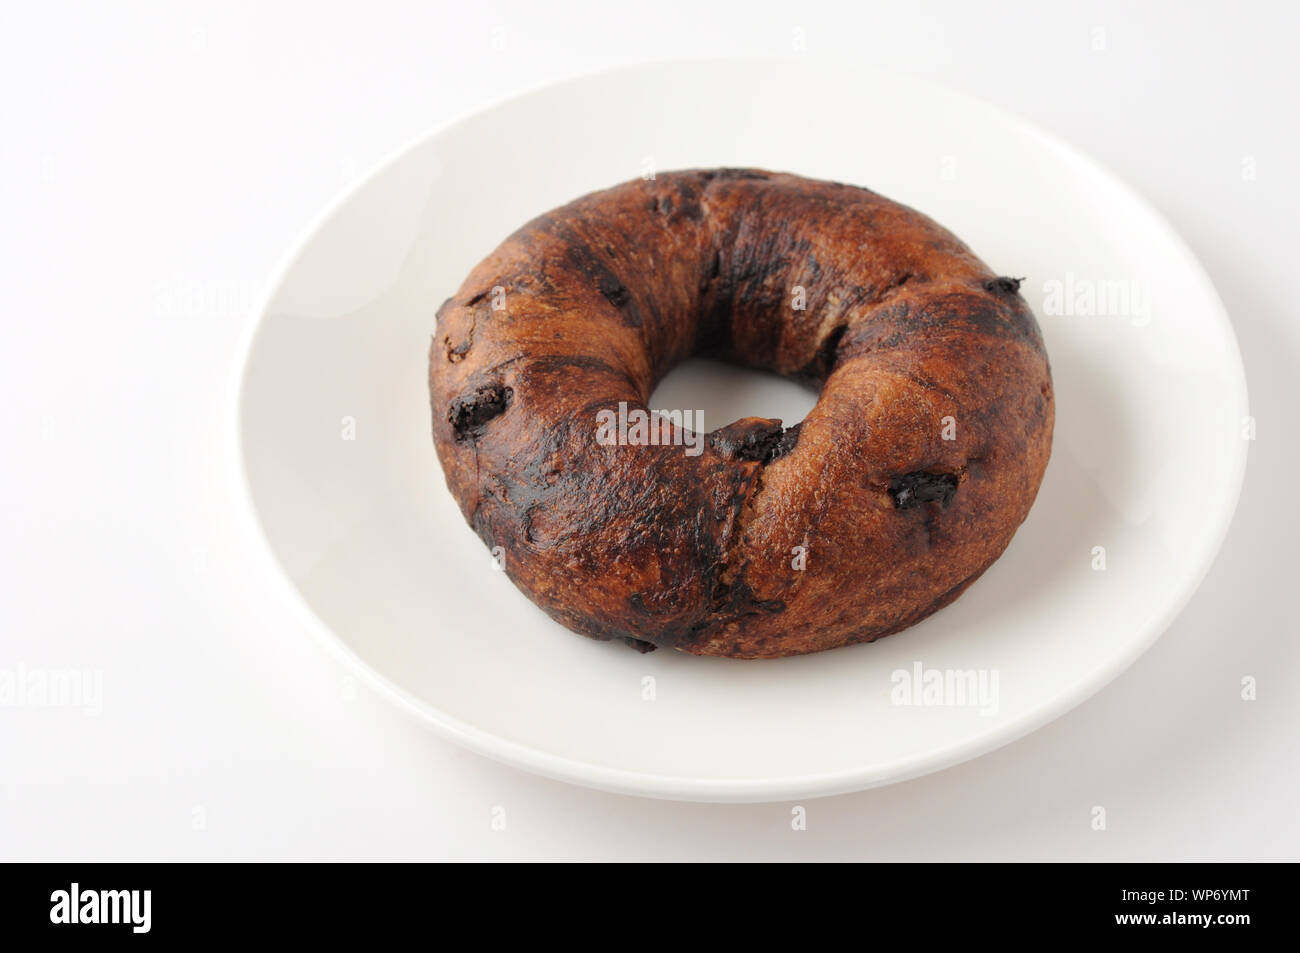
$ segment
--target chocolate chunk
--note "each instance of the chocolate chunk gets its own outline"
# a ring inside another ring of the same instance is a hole
[[[1018,293],[1020,285],[1025,279],[1002,276],[987,280],[983,284],[984,289],[991,292],[1007,294],[1014,294]]]
[[[798,440],[798,425],[784,431],[779,420],[750,417],[709,433],[709,442],[721,455],[734,459],[757,461],[766,464],[789,452]]]
[[[505,410],[513,396],[513,389],[497,383],[480,386],[473,395],[457,398],[452,401],[447,418],[452,427],[458,441],[477,435],[485,423],[498,416]]]

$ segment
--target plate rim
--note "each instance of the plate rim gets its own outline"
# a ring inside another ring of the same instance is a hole
[[[225,414],[226,475],[237,521],[257,558],[287,597],[289,608],[318,644],[379,695],[447,740],[491,759],[548,778],[608,792],[661,799],[697,802],[761,803],[849,793],[909,780],[970,761],[1018,740],[1081,705],[1124,672],[1153,646],[1198,590],[1222,548],[1239,503],[1249,452],[1249,440],[1234,442],[1230,493],[1194,561],[1184,586],[1115,655],[1044,704],[972,738],[875,765],[780,777],[703,779],[616,768],[550,753],[493,734],[440,710],[380,674],[313,610],[277,555],[257,512],[244,451],[242,423],[248,368],[271,302],[322,227],[374,179],[433,139],[475,117],[537,94],[608,77],[685,66],[788,63],[791,58],[766,54],[662,57],[580,72],[534,84],[464,110],[408,139],[338,191],[291,241],[267,277],[244,322],[236,349]],[[900,80],[985,110],[1062,153],[1115,190],[1146,218],[1201,283],[1200,291],[1213,307],[1213,318],[1231,346],[1223,365],[1231,369],[1238,407],[1248,412],[1249,396],[1244,364],[1229,314],[1208,272],[1185,240],[1157,208],[1109,168],[1070,143],[1017,114],[957,88],[905,71],[865,67],[842,57],[822,57],[817,65],[825,70]]]

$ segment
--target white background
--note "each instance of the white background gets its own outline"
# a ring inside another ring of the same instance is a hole
[[[1300,859],[1295,549],[1300,325],[1295,316],[1300,152],[1295,119],[1299,17],[1293,4],[980,4],[740,3],[544,3],[4,4],[0,8],[0,467],[0,670],[77,668],[103,672],[102,710],[0,706],[0,859],[429,858]],[[237,343],[256,294],[284,250],[324,204],[383,157],[427,129],[511,93],[619,63],[727,52],[856,59],[933,78],[1004,106],[1083,148],[1143,192],[1190,242],[1229,307],[1243,354],[1258,431],[1235,524],[1203,587],[1153,650],[1097,697],[1033,735],[974,762],[893,787],[806,803],[808,830],[791,830],[791,805],[691,805],[607,795],[533,777],[455,748],[373,696],[324,655],[286,606],[280,582],[253,571],[232,521],[223,443]],[[1245,675],[1257,678],[1258,700],[1240,699]],[[1106,808],[1107,830],[1092,830],[1092,807]],[[495,806],[506,808],[506,831],[490,829]]]

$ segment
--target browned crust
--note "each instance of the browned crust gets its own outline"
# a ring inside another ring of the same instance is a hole
[[[665,173],[586,196],[524,225],[481,263],[439,311],[429,373],[434,439],[450,491],[485,544],[504,547],[506,572],[518,587],[557,621],[586,635],[711,655],[775,658],[871,640],[912,625],[953,600],[1000,556],[1033,504],[1050,453],[1054,408],[1051,374],[1039,329],[1014,280],[998,278],[954,236],[924,216],[865,189],[753,169]],[[820,385],[820,401],[797,429],[751,418],[710,433],[704,453],[689,457],[680,446],[599,446],[595,413],[626,403],[644,409],[656,383],[681,359],[706,354]],[[794,286],[806,288],[806,310],[792,308]],[[805,569],[792,568],[795,546],[807,548]],[[945,417],[955,421],[955,439],[943,439]]]

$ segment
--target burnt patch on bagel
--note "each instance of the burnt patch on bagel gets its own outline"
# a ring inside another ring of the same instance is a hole
[[[733,582],[717,582],[710,592],[710,607],[711,617],[700,621],[691,627],[691,637],[698,641],[702,633],[720,624],[747,616],[783,613],[787,607],[785,601],[780,599],[759,599],[751,586],[743,577],[743,573]]]
[[[707,182],[715,180],[729,181],[740,180],[766,180],[772,178],[769,174],[758,170],[743,168],[721,168],[699,172],[702,179]]]
[[[799,252],[807,252],[805,267],[807,268],[809,279],[804,285],[808,286],[816,285],[821,280],[823,272],[823,265],[818,259],[816,254],[810,251],[811,243],[806,240],[802,240],[799,244]]]
[[[835,366],[840,346],[848,330],[848,323],[836,325],[818,347],[814,358],[798,372],[797,377],[814,381],[823,381],[828,377]]]
[[[726,613],[731,619],[762,614],[778,614],[786,611],[787,605],[783,599],[759,599],[751,586],[742,579],[729,590],[727,599],[730,611]]]
[[[699,199],[699,194],[686,180],[678,180],[675,187],[678,195],[677,210],[677,215],[693,222],[700,222],[703,217],[703,211]]]
[[[583,401],[582,410],[586,420],[593,420],[597,411],[616,408],[619,400],[634,401],[638,399],[636,385],[626,370],[598,357],[587,355],[555,355],[539,356],[526,361],[516,370],[516,383],[536,390],[542,400],[548,401],[559,400],[572,393],[574,379],[581,378],[585,386],[590,387],[590,398]],[[558,422],[552,422],[552,426],[558,426]]]
[[[1036,321],[1024,299],[1018,296],[992,298],[967,291],[954,291],[935,295],[922,304],[904,301],[887,303],[876,320],[887,320],[896,327],[913,333],[928,328],[963,326],[977,332],[996,337],[1011,337],[1029,342],[1038,352],[1043,353],[1044,347]]]
[[[578,369],[605,372],[622,378],[625,374],[603,359],[587,355],[572,355],[556,354],[540,356],[530,359],[527,364],[530,371],[542,373]]]
[[[696,326],[694,353],[698,355],[730,358],[734,347],[731,324],[731,318],[734,308],[734,286],[724,278],[727,272],[721,248],[714,248],[707,272],[701,277],[700,292],[708,303],[700,314]]]
[[[630,301],[631,295],[625,285],[611,276],[602,276],[597,282],[597,287],[601,294],[614,306],[621,309]]]
[[[939,394],[955,404],[959,400],[951,391],[934,380],[914,370],[904,371],[903,376],[925,389]]]
[[[644,322],[629,290],[607,264],[600,254],[581,236],[567,232],[562,236],[566,241],[565,255],[569,265],[577,271],[608,301],[618,310],[624,323],[630,327],[641,328]]]
[[[1017,297],[1004,302],[982,306],[976,304],[961,308],[957,316],[970,326],[985,333],[1004,336],[1011,335],[1031,342],[1041,352],[1043,348],[1042,341],[1032,314],[1022,299]]]
[[[479,386],[472,394],[454,399],[450,405],[447,417],[457,441],[478,436],[486,424],[503,413],[513,397],[513,389],[498,382]]]
[[[897,510],[908,510],[929,502],[936,502],[945,507],[949,504],[956,491],[959,481],[957,475],[952,473],[936,473],[924,471],[917,471],[892,478],[890,482],[888,492]]]
[[[806,249],[800,254],[799,238],[791,227],[783,223],[773,228],[757,231],[741,228],[730,245],[730,253],[716,282],[715,308],[711,318],[727,325],[730,338],[742,356],[740,362],[750,366],[773,369],[783,338],[784,302],[788,283],[787,278],[793,261],[806,258]]]
[[[718,281],[722,267],[721,252],[720,248],[713,248],[708,268],[702,273],[699,284],[699,290],[701,294],[707,291]]]

